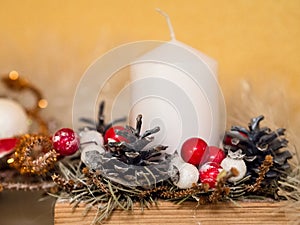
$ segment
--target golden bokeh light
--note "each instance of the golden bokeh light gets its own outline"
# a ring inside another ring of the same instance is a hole
[[[45,99],[40,99],[38,103],[39,108],[46,108],[48,105],[48,101]]]
[[[9,74],[9,78],[12,80],[17,80],[19,77],[19,73],[16,71],[11,71]]]

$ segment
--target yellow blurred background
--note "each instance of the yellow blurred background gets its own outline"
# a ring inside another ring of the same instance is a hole
[[[280,113],[283,118],[288,118],[299,121],[298,116],[300,112],[299,102],[300,76],[300,0],[294,0],[157,0],[50,0],[0,0],[0,74],[6,74],[12,70],[16,70],[42,89],[49,102],[49,107],[46,112],[47,116],[58,117],[66,125],[71,125],[71,108],[76,86],[87,67],[98,57],[118,45],[141,40],[169,40],[169,30],[163,17],[156,12],[155,8],[160,8],[169,14],[178,40],[183,42],[217,60],[219,65],[219,79],[228,107],[228,114],[230,114],[235,101],[240,94],[241,80],[249,80],[253,88],[253,93],[262,103],[263,109],[265,105],[278,106],[276,110],[287,104],[289,109],[287,113]],[[270,99],[270,94],[277,97]],[[250,107],[250,103],[242,102]],[[241,108],[241,112],[248,110]]]

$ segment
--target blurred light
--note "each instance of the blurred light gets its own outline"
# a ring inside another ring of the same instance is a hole
[[[19,77],[19,73],[16,71],[11,71],[9,74],[9,78],[12,80],[17,80]]]
[[[9,158],[7,161],[8,164],[10,164],[14,162],[14,159],[13,158]]]
[[[41,108],[46,108],[48,105],[48,101],[45,99],[41,99],[40,101],[39,99],[38,106]]]

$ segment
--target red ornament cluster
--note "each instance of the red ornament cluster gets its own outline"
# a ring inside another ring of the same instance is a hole
[[[199,179],[201,183],[208,183],[211,188],[215,187],[216,180],[218,175],[221,170],[220,164],[225,157],[225,154],[223,150],[217,147],[213,146],[208,146],[206,142],[200,138],[194,137],[186,140],[183,144],[181,150],[181,156],[184,161],[193,165],[199,168]]]

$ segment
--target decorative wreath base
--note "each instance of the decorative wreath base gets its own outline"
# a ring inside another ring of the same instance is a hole
[[[135,225],[142,224],[153,224],[157,225],[164,224],[180,225],[195,224],[207,225],[216,224],[224,225],[245,224],[268,224],[279,225],[290,224],[300,212],[300,210],[296,211],[286,211],[285,202],[277,202],[269,200],[271,201],[258,201],[236,202],[236,204],[232,202],[224,202],[215,204],[202,205],[198,207],[196,202],[185,202],[179,205],[175,205],[174,203],[165,201],[160,201],[157,205],[153,205],[148,209],[141,210],[139,206],[135,206],[134,211],[125,211],[121,209],[116,209],[108,220],[103,220],[101,224],[120,224],[118,225],[127,224]],[[67,224],[78,225],[91,225],[97,214],[97,209],[95,208],[87,212],[84,204],[80,204],[74,209],[66,200],[58,200],[56,203],[54,212],[55,216],[54,221],[54,225],[63,225]]]

